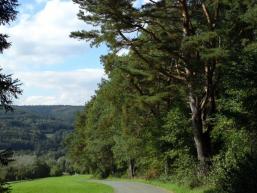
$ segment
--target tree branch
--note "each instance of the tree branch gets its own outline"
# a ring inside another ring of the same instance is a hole
[[[179,0],[179,1],[181,5],[182,16],[184,19],[183,23],[184,29],[184,33],[188,36],[192,35],[193,33],[194,35],[192,25],[190,19],[189,13],[188,11],[187,0]]]
[[[212,25],[212,21],[210,15],[210,14],[205,4],[203,3],[202,2],[202,7],[204,14],[206,17],[207,21],[210,26]]]

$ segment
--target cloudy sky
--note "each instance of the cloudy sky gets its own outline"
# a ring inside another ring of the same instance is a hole
[[[103,45],[98,48],[90,48],[88,43],[69,38],[70,32],[80,29],[89,29],[93,27],[88,26],[77,19],[78,6],[70,0],[20,0],[19,13],[16,21],[8,26],[0,26],[0,31],[9,35],[9,39],[12,43],[12,47],[4,52],[0,57],[0,67],[3,68],[4,73],[13,74],[13,77],[20,79],[22,83],[23,95],[14,103],[21,105],[55,105],[59,104],[72,105],[83,105],[93,95],[97,85],[104,76],[104,72],[99,57],[107,52],[107,48]],[[135,4],[137,6],[148,0],[137,0]]]

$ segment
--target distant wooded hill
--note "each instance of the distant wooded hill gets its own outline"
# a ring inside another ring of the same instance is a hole
[[[16,151],[31,152],[35,153],[40,154],[48,152],[53,152],[62,154],[64,150],[63,141],[67,134],[72,131],[76,114],[84,108],[80,106],[14,106],[14,112],[8,112],[0,111],[0,149],[10,148]]]

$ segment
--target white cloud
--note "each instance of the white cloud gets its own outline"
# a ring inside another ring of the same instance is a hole
[[[77,14],[79,10],[78,5],[74,4],[71,0],[34,0],[23,4],[17,19],[11,26],[0,26],[0,32],[9,34],[12,44],[11,48],[6,50],[3,55],[0,55],[0,68],[4,68],[4,73],[10,73],[21,80],[24,93],[15,103],[21,105],[34,105],[38,104],[47,105],[67,104],[72,105],[82,105],[91,98],[97,85],[104,76],[104,69],[80,69],[74,70],[77,64],[76,59],[78,58],[80,64],[76,68],[81,68],[81,55],[89,48],[88,44],[69,37],[70,32],[82,29],[90,29],[91,27],[78,19]],[[75,65],[72,67],[67,67],[67,61],[71,61],[71,65]],[[42,69],[55,69],[55,71],[51,70],[47,71],[36,71]],[[63,64],[66,72],[62,71],[62,64]],[[90,63],[92,63],[92,59],[89,59]]]
[[[123,48],[125,49],[120,49],[117,53],[118,56],[122,56],[130,54],[129,53],[129,49],[127,49]]]
[[[47,0],[34,0],[38,3],[43,3],[49,1]]]
[[[149,0],[136,0],[134,3],[134,7],[138,7],[138,8],[145,4],[150,3],[152,2]],[[155,2],[159,1],[160,0],[155,0]]]
[[[19,20],[17,24],[13,26],[1,26],[0,30],[10,35],[11,42],[14,42],[13,46],[9,49],[5,51],[5,60],[0,60],[0,65],[5,68],[23,68],[23,66],[32,65],[37,65],[54,64],[63,60],[72,55],[81,53],[88,46],[84,42],[80,42],[69,37],[71,31],[88,28],[82,21],[79,21],[76,15],[78,12],[78,6],[71,1],[55,0],[46,1],[45,7],[34,15],[27,13],[23,13],[19,16]],[[5,61],[13,61],[12,64]],[[43,0],[36,0],[39,2],[43,2]]]
[[[10,26],[0,26],[0,32],[7,33],[10,37],[10,41],[14,43],[11,48],[5,51],[3,55],[0,55],[0,68],[4,68],[4,73],[10,73],[21,80],[24,93],[16,103],[22,105],[37,105],[35,104],[50,105],[64,104],[75,105],[83,105],[93,95],[97,85],[104,76],[104,71],[101,69],[80,69],[63,72],[61,65],[72,56],[75,60],[70,65],[76,65],[76,57],[90,47],[85,43],[69,37],[70,32],[82,29],[89,29],[89,27],[77,18],[79,7],[70,0],[34,0],[34,4],[23,4],[22,9],[17,21]],[[34,71],[37,69],[50,69],[56,69],[56,71]],[[37,10],[42,6],[42,10]],[[41,4],[38,8],[38,4]]]
[[[144,0],[143,3],[143,4],[150,3],[150,0]]]
[[[153,3],[149,0],[143,0],[143,4],[149,3]],[[157,2],[161,0],[159,0],[154,0],[154,2]]]
[[[40,101],[40,105],[54,105],[56,102],[56,98],[53,96],[30,96],[26,98],[25,99],[22,104],[23,105],[33,105],[38,104],[39,100]]]
[[[66,72],[56,72],[52,71],[38,72],[30,73],[32,72],[21,72],[15,75],[25,82],[23,86],[24,90],[33,89],[41,90],[38,95],[26,96],[22,96],[18,103],[18,104],[27,105],[43,104],[54,105],[60,104],[81,105],[88,101],[93,94],[98,82],[105,76],[103,69],[83,69],[81,70],[77,70]]]

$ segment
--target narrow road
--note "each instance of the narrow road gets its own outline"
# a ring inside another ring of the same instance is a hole
[[[171,193],[169,192],[164,190],[153,186],[152,185],[148,185],[143,183],[133,182],[120,182],[116,181],[100,180],[93,180],[96,182],[105,184],[110,186],[114,188],[115,193]]]

